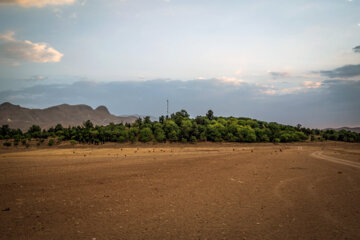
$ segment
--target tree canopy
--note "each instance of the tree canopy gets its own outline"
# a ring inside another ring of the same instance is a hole
[[[208,111],[205,116],[197,116],[192,119],[185,109],[172,114],[170,117],[160,116],[158,121],[151,121],[150,117],[138,118],[134,123],[118,124],[111,123],[106,126],[95,126],[89,119],[80,126],[65,127],[60,124],[46,130],[34,125],[26,132],[16,129],[12,129],[7,125],[3,125],[0,129],[0,139],[14,139],[14,146],[21,142],[25,144],[26,140],[35,139],[57,139],[57,142],[61,141],[70,140],[73,142],[100,144],[107,142],[148,142],[152,141],[159,142],[188,142],[192,143],[204,141],[221,142],[293,142],[309,140],[313,141],[320,140],[329,140],[351,142],[360,142],[360,134],[343,130],[339,131],[313,129],[305,128],[300,125],[294,126],[285,125],[272,122],[266,122],[248,118],[225,117],[215,116],[212,110]]]

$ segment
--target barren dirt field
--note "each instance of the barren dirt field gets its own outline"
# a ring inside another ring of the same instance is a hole
[[[173,144],[124,145],[110,144],[102,146],[87,145],[74,147],[66,146],[25,150],[1,147],[0,155],[0,239],[196,239],[360,239],[360,144],[350,144],[335,142],[320,143],[305,143],[280,145],[266,144],[213,144],[179,145]]]

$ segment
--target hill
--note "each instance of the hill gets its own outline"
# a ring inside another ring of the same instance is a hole
[[[102,126],[103,125],[107,125],[112,122],[116,124],[128,122],[130,123],[134,122],[137,118],[136,116],[116,116],[111,114],[105,106],[100,106],[95,109],[87,105],[72,105],[64,104],[43,109],[34,109],[24,108],[18,105],[14,105],[8,102],[6,102],[0,105],[0,125],[8,125],[12,128],[18,128],[22,130],[28,130],[31,125],[38,125],[43,129],[47,129],[54,126],[59,123],[65,127],[70,126],[76,126],[80,125],[87,120],[89,120],[96,125]]]
[[[356,127],[352,128],[348,127],[342,127],[338,128],[327,128],[323,130],[330,130],[339,131],[343,130],[353,132],[360,133],[360,127]]]

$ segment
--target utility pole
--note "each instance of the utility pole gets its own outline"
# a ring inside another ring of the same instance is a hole
[[[169,100],[167,98],[167,118],[169,114]]]

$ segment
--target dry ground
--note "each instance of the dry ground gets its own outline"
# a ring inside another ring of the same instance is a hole
[[[333,143],[277,144],[252,144],[142,145],[135,146],[107,145],[100,147],[85,146],[72,148],[68,147],[48,148],[26,151],[0,148],[0,239],[207,239],[360,239],[360,144]]]

